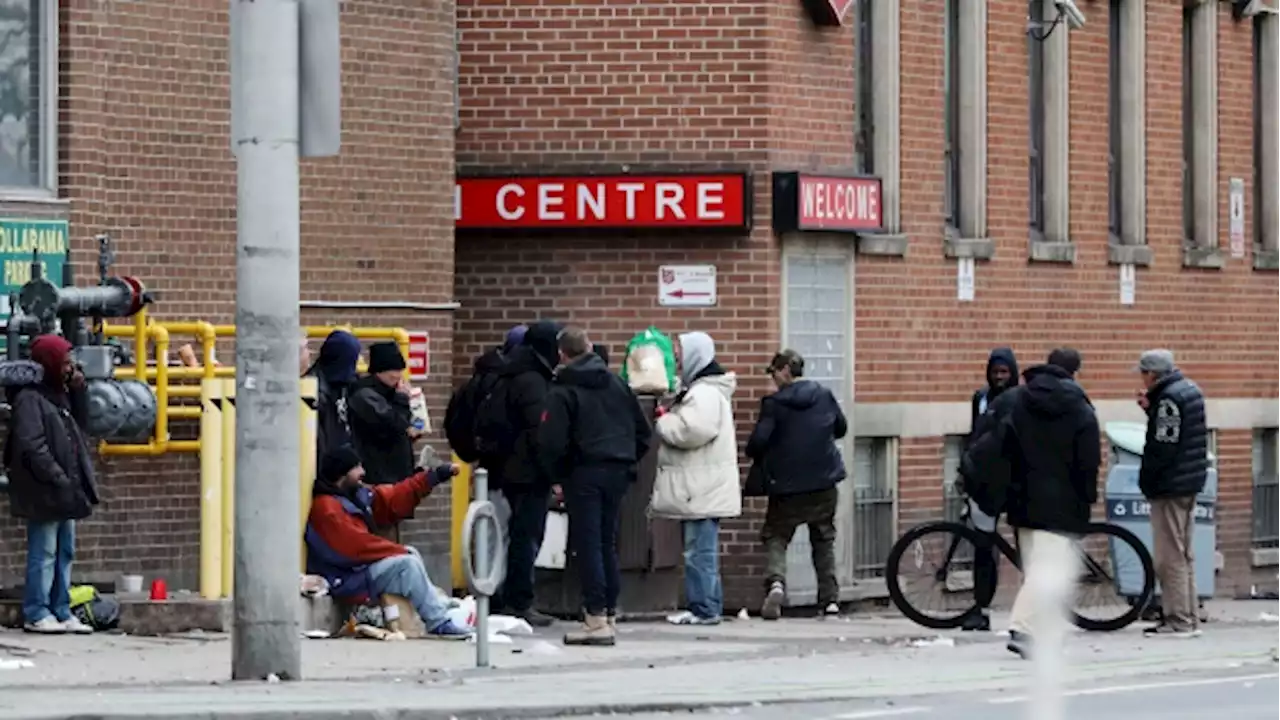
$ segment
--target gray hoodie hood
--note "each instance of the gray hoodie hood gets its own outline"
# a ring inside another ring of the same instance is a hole
[[[681,352],[681,381],[686,387],[692,383],[693,379],[715,359],[715,348],[713,339],[707,334],[702,332],[690,332],[678,336]]]

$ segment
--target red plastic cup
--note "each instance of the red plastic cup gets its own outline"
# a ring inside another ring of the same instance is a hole
[[[152,580],[150,592],[150,601],[164,601],[168,599],[167,585],[164,579],[159,578]]]

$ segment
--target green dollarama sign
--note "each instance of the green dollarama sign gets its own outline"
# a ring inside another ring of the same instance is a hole
[[[0,219],[0,260],[3,264],[3,282],[0,286],[0,316],[7,318],[12,312],[10,296],[18,293],[23,285],[31,279],[31,268],[33,252],[38,250],[43,276],[56,285],[61,285],[69,240],[69,223],[64,220]]]

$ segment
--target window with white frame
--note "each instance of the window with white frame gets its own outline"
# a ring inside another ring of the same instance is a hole
[[[1121,0],[1110,0],[1108,17],[1109,29],[1108,81],[1108,192],[1109,230],[1111,244],[1122,244],[1123,233],[1121,220],[1122,212],[1122,186],[1120,154],[1122,145],[1121,120],[1121,50],[1122,46],[1121,25]]]
[[[1043,241],[1045,225],[1044,169],[1045,129],[1045,57],[1044,42],[1039,35],[1045,25],[1044,1],[1040,0],[1029,0],[1029,25],[1037,30],[1027,34],[1028,67],[1029,139],[1029,224],[1033,241]]]
[[[960,164],[959,157],[960,147],[959,114],[960,103],[959,70],[959,3],[964,0],[945,0],[944,45],[944,133],[945,137],[944,152],[944,214],[948,231],[958,237],[960,225]]]
[[[949,435],[944,437],[943,458],[943,519],[949,521],[957,521],[961,519],[965,503],[964,493],[961,486],[959,469],[967,435]]]
[[[55,0],[0,0],[0,192],[19,193],[50,193],[56,189],[57,163],[56,141],[57,137],[57,5]]]
[[[1280,18],[1274,13],[1263,12],[1253,18],[1254,146],[1254,268],[1273,270],[1277,268],[1277,246],[1280,239],[1280,206],[1274,201],[1280,189],[1280,119],[1275,109],[1280,100]]]
[[[1277,445],[1277,428],[1260,428],[1254,430],[1252,448],[1253,483],[1252,504],[1252,548],[1257,549],[1272,549],[1280,547],[1280,500],[1278,472],[1280,461],[1277,454],[1280,450]]]
[[[1183,15],[1183,98],[1183,199],[1184,243],[1183,262],[1184,266],[1216,269],[1223,267],[1224,261],[1218,246],[1217,228],[1218,206],[1218,74],[1218,3],[1213,0],[1184,0]]]
[[[883,577],[885,560],[895,540],[897,469],[897,439],[885,437],[859,437],[854,442],[853,487],[855,493],[853,526],[856,536],[854,547],[855,558],[854,573],[856,578]]]
[[[1192,66],[1194,62],[1193,43],[1193,26],[1196,8],[1191,6],[1184,6],[1182,13],[1182,140],[1183,215],[1184,237],[1189,240],[1195,238],[1194,167],[1195,138],[1193,105],[1194,101],[1194,75]]]
[[[855,149],[857,172],[868,175],[875,174],[874,145],[875,141],[873,84],[874,76],[872,16],[874,11],[872,0],[858,0],[856,7],[855,74],[856,87],[855,98],[857,123],[856,129]]]

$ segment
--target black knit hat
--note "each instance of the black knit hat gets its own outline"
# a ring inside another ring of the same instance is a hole
[[[407,367],[398,345],[393,342],[374,343],[369,348],[369,356],[368,373],[376,374],[386,371],[403,370]]]
[[[338,488],[338,484],[344,476],[362,462],[350,445],[341,445],[326,452],[320,461],[312,494],[319,495],[339,495],[343,492]]]

